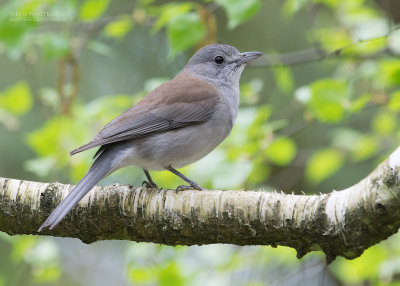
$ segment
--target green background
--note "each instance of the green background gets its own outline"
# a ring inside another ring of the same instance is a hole
[[[400,8],[396,1],[338,0],[289,0],[285,1],[237,0],[197,1],[192,2],[87,0],[39,1],[4,1],[0,2],[0,176],[48,182],[77,183],[90,166],[95,149],[69,158],[69,151],[89,141],[104,124],[142,98],[148,92],[180,71],[193,53],[204,44],[218,42],[233,45],[241,51],[262,51],[270,56],[246,68],[241,80],[241,102],[237,123],[232,133],[216,150],[200,161],[182,169],[185,174],[209,189],[259,189],[312,194],[324,193],[348,187],[365,177],[399,145],[400,77]],[[298,261],[293,249],[281,247],[217,245],[184,247],[174,247],[122,241],[104,241],[86,245],[75,239],[28,236],[12,237],[0,232],[0,285],[270,285],[400,285],[400,239],[397,235],[369,249],[360,258],[350,261],[339,258],[326,267],[322,253],[313,253]],[[103,180],[102,185],[115,183],[139,185],[145,178],[140,168],[128,167]],[[302,61],[307,50],[318,60],[294,64],[268,66],[266,59],[271,59],[271,55],[296,52],[295,61]],[[157,184],[166,188],[173,188],[182,183],[177,177],[166,172],[151,172]]]

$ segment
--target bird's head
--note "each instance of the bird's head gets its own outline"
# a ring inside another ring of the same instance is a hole
[[[189,61],[185,68],[185,70],[195,76],[214,81],[218,81],[238,83],[245,64],[263,55],[261,52],[247,52],[241,53],[234,47],[222,44],[214,44],[205,46],[196,52]]]

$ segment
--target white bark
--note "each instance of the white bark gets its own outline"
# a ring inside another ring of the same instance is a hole
[[[326,255],[329,263],[338,255],[351,259],[360,256],[364,250],[396,232],[400,225],[400,147],[371,174],[359,183],[347,189],[319,195],[288,195],[274,192],[256,191],[224,191],[218,190],[202,191],[190,190],[177,193],[172,190],[156,190],[126,186],[95,187],[54,230],[41,233],[46,235],[70,237],[76,237],[85,242],[91,242],[103,239],[125,239],[174,245],[178,244],[189,245],[196,244],[227,243],[241,245],[283,245],[297,248],[299,258],[313,250],[322,250]],[[38,234],[37,229],[59,202],[66,196],[73,186],[56,183],[42,183],[0,178],[0,230],[10,234]]]

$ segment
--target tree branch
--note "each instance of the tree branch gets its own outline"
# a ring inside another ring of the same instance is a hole
[[[347,189],[319,195],[290,195],[273,192],[257,191],[221,191],[217,190],[203,191],[188,190],[177,193],[172,190],[157,190],[118,185],[94,188],[54,230],[46,230],[40,235],[47,235],[78,238],[84,242],[89,243],[99,240],[110,239],[132,240],[140,242],[151,242],[172,245],[183,245],[225,243],[241,245],[281,245],[296,248],[299,258],[314,250],[322,250],[326,255],[329,263],[338,255],[351,259],[360,256],[364,250],[397,232],[400,225],[400,147],[373,172],[359,183]],[[37,228],[74,186],[57,183],[42,183],[10,179],[0,178],[0,230],[10,234],[37,234]]]
[[[375,53],[365,55],[347,54],[342,53],[347,49],[347,47],[339,49],[329,52],[319,48],[315,48],[288,53],[280,54],[265,54],[262,58],[251,64],[252,67],[265,67],[288,66],[293,66],[302,64],[309,63],[316,61],[320,61],[329,59],[342,58],[361,61],[364,60],[369,60],[376,59],[389,56],[395,56],[396,54],[393,50],[387,47]]]
[[[397,56],[397,53],[389,46],[386,47],[376,52],[363,55],[351,53],[347,54],[344,52],[352,48],[356,48],[358,45],[386,39],[394,32],[400,29],[400,26],[394,26],[386,35],[363,40],[361,39],[356,42],[332,51],[326,51],[319,43],[315,43],[315,48],[280,54],[266,54],[255,62],[249,64],[254,67],[264,67],[287,66],[291,66],[318,61],[329,59],[342,58],[357,60],[368,60],[375,59],[387,56]]]

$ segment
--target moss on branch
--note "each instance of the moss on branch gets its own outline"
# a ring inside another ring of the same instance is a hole
[[[399,148],[372,173],[359,183],[345,190],[319,195],[294,195],[261,191],[225,191],[215,190],[205,191],[189,190],[177,193],[172,190],[159,190],[116,185],[112,186],[94,188],[55,229],[43,231],[40,235],[46,235],[78,238],[86,243],[107,239],[131,240],[141,242],[150,242],[171,245],[184,245],[222,243],[241,245],[282,245],[296,248],[299,259],[310,251],[321,250],[325,253],[329,262],[339,255],[351,259],[360,256],[364,250],[397,232],[400,225],[400,200],[399,177],[400,153]],[[74,186],[57,183],[42,183],[0,178],[0,230],[9,234],[39,234],[37,230],[44,220]]]

